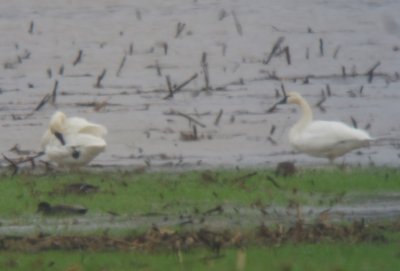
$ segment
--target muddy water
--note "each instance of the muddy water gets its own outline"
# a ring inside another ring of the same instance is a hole
[[[363,221],[367,224],[376,222],[383,223],[396,222],[400,217],[400,194],[392,195],[381,195],[374,200],[359,200],[350,204],[341,204],[330,207],[321,207],[305,206],[298,208],[269,207],[261,209],[236,206],[222,206],[222,211],[208,214],[182,214],[178,215],[164,214],[151,214],[127,216],[103,215],[94,215],[66,217],[48,217],[38,215],[16,219],[1,219],[0,234],[8,234],[23,235],[34,234],[39,232],[53,234],[59,233],[68,234],[105,230],[109,231],[132,230],[140,230],[147,229],[152,225],[162,228],[198,229],[202,228],[217,229],[247,229],[262,225],[292,225],[300,220],[310,224],[318,222],[328,223]]]
[[[368,130],[372,136],[388,138],[369,148],[353,152],[338,160],[353,165],[399,165],[400,111],[399,104],[400,22],[396,13],[400,8],[399,1],[321,1],[315,0],[285,1],[183,1],[179,0],[127,1],[96,0],[59,2],[40,0],[31,5],[21,1],[1,1],[0,29],[2,36],[0,43],[0,152],[12,158],[18,156],[8,150],[17,143],[24,150],[39,150],[40,139],[53,112],[60,109],[71,116],[80,116],[108,127],[107,150],[91,164],[109,168],[149,166],[153,169],[181,169],[198,167],[275,166],[278,162],[289,160],[305,166],[325,165],[327,161],[292,152],[287,139],[288,130],[299,117],[299,111],[291,106],[281,106],[273,114],[266,111],[277,101],[282,82],[287,91],[294,90],[301,92],[311,104],[317,119],[339,120]],[[34,217],[35,224],[4,221],[0,231],[28,232],[43,228],[54,231],[92,228],[100,224],[104,227],[138,227],[165,219],[158,216],[124,218],[98,217],[65,219],[52,224],[47,220]],[[355,219],[361,216],[378,218],[399,216],[398,200],[386,206],[384,200],[376,205],[335,207],[331,211],[333,216]],[[281,48],[287,47],[290,52],[290,65],[284,54],[274,57],[266,64],[274,44],[280,37],[284,38]],[[181,84],[195,74],[196,78],[174,94],[172,98],[164,99],[169,94],[166,77],[170,78],[173,87]],[[188,140],[194,124],[180,115],[171,114],[171,110],[188,115],[197,120],[197,140]],[[265,218],[257,211],[243,209],[241,214],[258,223]],[[48,102],[35,111],[42,99],[53,92],[56,81],[58,85],[54,102]],[[232,209],[226,219],[209,217],[214,224],[231,223],[234,216]],[[303,213],[319,213],[321,209],[310,207]],[[178,224],[182,222],[176,217],[162,223]],[[371,82],[366,73],[375,66]],[[98,78],[105,69],[105,76],[97,87]],[[276,209],[277,219],[287,211]],[[0,158],[0,166],[5,167],[8,163]],[[318,106],[324,94],[327,99]],[[204,70],[203,59],[209,70]]]
[[[375,5],[362,1],[326,3],[317,0],[277,1],[273,4],[258,0],[254,0],[245,5],[234,1],[125,1],[95,1],[59,3],[42,0],[28,6],[20,2],[0,3],[1,10],[8,15],[0,17],[2,38],[0,42],[0,87],[0,152],[15,157],[8,150],[17,143],[23,149],[38,150],[41,136],[52,113],[57,109],[104,124],[109,130],[107,151],[92,162],[104,166],[144,166],[171,168],[230,166],[274,166],[279,161],[290,160],[300,164],[315,165],[326,164],[325,160],[292,153],[287,140],[287,131],[298,117],[298,111],[289,105],[267,115],[266,111],[276,100],[276,92],[284,82],[286,90],[299,90],[314,107],[316,118],[342,121],[351,124],[352,117],[360,128],[367,127],[373,137],[399,138],[399,65],[400,23],[392,12],[400,8],[396,1],[381,1]],[[349,154],[338,162],[353,164],[399,165],[399,146],[384,142],[370,148]],[[266,64],[271,49],[279,37],[285,37],[281,47],[288,46],[290,50],[291,64],[283,56],[275,56]],[[203,125],[196,124],[199,139],[189,142],[185,136],[193,131],[192,125],[185,117],[168,114],[173,110],[190,115]],[[169,94],[165,76],[170,76],[172,85],[179,85],[197,72],[198,76],[169,99],[163,99]],[[54,104],[47,103],[36,112],[35,109],[46,94],[51,94],[57,80],[58,86]],[[210,90],[204,91],[206,84],[201,63],[203,52],[206,53]],[[368,83],[367,71],[378,63],[372,82]],[[328,96],[327,85],[331,94],[319,109],[316,105],[322,98],[322,91]],[[99,87],[95,87],[97,79],[104,69],[106,73]],[[97,112],[94,107],[95,103],[104,105]]]

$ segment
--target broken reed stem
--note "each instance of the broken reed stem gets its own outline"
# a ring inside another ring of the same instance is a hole
[[[268,136],[267,139],[272,145],[277,145],[277,142],[270,136]]]
[[[210,91],[209,76],[208,66],[207,59],[207,53],[205,52],[203,52],[202,57],[201,66],[203,70],[204,76],[205,86],[204,90],[208,91],[209,89]]]
[[[172,97],[173,97],[173,93],[174,95],[171,82],[170,77],[169,75],[166,75],[167,89],[168,87],[169,95],[167,96]]]
[[[279,98],[281,96],[279,90],[277,89],[275,89],[275,98]]]
[[[285,89],[285,87],[283,83],[281,83],[281,90],[284,97],[288,96],[287,95]]]
[[[33,169],[35,166],[35,159],[45,154],[45,152],[41,151],[42,152],[38,152],[32,155],[23,155],[16,159],[13,159],[9,158],[3,154],[2,155],[5,160],[14,168],[13,174],[11,175],[15,175],[17,172],[19,168],[18,164],[24,164],[22,163],[30,162]]]
[[[331,91],[330,86],[331,85],[327,84],[326,85],[327,96],[330,97],[331,95]]]
[[[326,112],[326,110],[323,106],[322,104],[326,101],[326,97],[323,91],[322,93],[322,97],[320,101],[316,104],[316,108],[317,106],[322,112]]]
[[[126,55],[124,55],[124,57],[122,59],[116,74],[116,75],[118,78],[125,64],[126,60]]]
[[[218,17],[219,21],[221,21],[227,17],[227,13],[225,9],[222,9],[219,13]]]
[[[274,125],[273,124],[270,130],[270,135],[271,137],[274,133],[276,129],[276,126]]]
[[[134,46],[132,42],[129,47],[129,55],[133,55],[134,50]]]
[[[50,80],[52,77],[52,71],[49,67],[46,71],[49,78]]]
[[[281,45],[284,40],[284,37],[279,37],[277,41],[274,44],[269,55],[268,54],[267,60],[266,58],[263,62],[264,65],[266,65],[270,62],[272,58],[277,52]]]
[[[238,34],[241,36],[243,35],[243,31],[241,23],[240,23],[234,10],[232,10],[232,12],[231,12],[233,17],[234,23]]]
[[[278,51],[275,55],[275,56],[279,56],[283,54],[285,54],[286,60],[288,65],[292,64],[291,63],[291,60],[289,46],[285,46],[284,48]]]
[[[170,115],[174,115],[181,116],[198,125],[203,128],[207,127],[206,126],[206,125],[197,120],[190,116],[184,113],[174,110],[170,109],[172,110],[169,112]]]
[[[180,36],[184,29],[186,25],[185,23],[179,22],[177,24],[175,38],[178,38]]]
[[[279,103],[278,101],[277,103],[276,103],[266,111],[266,113],[270,113],[274,112]],[[287,96],[286,93],[285,88],[283,83],[281,83],[281,90],[284,98],[285,97]],[[279,94],[279,90],[278,92],[275,92]]]
[[[161,68],[158,61],[156,59],[156,65],[155,65],[157,73],[158,76],[162,76]]]
[[[338,46],[337,46],[333,54],[333,58],[336,59],[338,54],[341,47],[340,45]]]
[[[96,83],[94,87],[97,88],[102,88],[102,86],[101,81],[102,81],[106,74],[106,69],[103,69],[102,73],[97,77],[97,79]]]
[[[77,58],[74,60],[73,65],[74,66],[81,62],[82,60],[83,50],[79,50]]]
[[[214,122],[214,125],[217,126],[218,126],[223,113],[223,109],[220,109],[220,110]]]
[[[59,75],[63,75],[64,73],[64,65],[61,65],[59,69]]]
[[[274,178],[268,175],[267,178],[267,180],[271,182],[276,188],[281,189],[281,187]]]
[[[319,42],[320,56],[323,57],[324,55],[324,48],[323,39],[321,38],[320,37]]]
[[[288,66],[289,65],[291,65],[291,59],[289,47],[290,46],[286,46],[284,49],[285,54]]]
[[[3,154],[2,155],[3,157],[12,167],[14,169],[12,175],[13,176],[17,173],[19,168],[17,164],[11,159],[10,159],[6,156]]]
[[[50,100],[51,96],[50,94],[46,94],[39,103],[34,110],[34,111],[38,111]]]
[[[351,120],[353,127],[357,129],[358,126],[356,121],[351,115],[350,119],[351,117]]]
[[[56,102],[56,100],[58,85],[58,80],[56,80],[54,84],[54,85],[51,97],[51,104],[53,104],[53,106]]]
[[[168,53],[168,43],[167,42],[163,42],[162,45],[162,46],[164,50],[164,55],[167,55]]]
[[[165,99],[171,98],[176,92],[180,90],[196,78],[197,78],[198,74],[196,73],[193,75],[188,79],[179,85],[172,89],[172,84],[171,87],[171,91],[169,85],[168,87],[169,93],[170,91],[169,95],[164,98]],[[170,80],[168,75],[167,82],[168,85],[168,80]],[[170,82],[169,84],[171,84]]]
[[[196,73],[193,75],[188,79],[179,85],[174,89],[174,92],[178,91],[184,87],[196,78],[197,78],[198,74]]]
[[[379,66],[380,66],[381,62],[379,60],[372,68],[367,71],[366,75],[368,75],[368,83],[372,83],[373,78],[374,74],[374,70]]]
[[[30,24],[28,32],[29,34],[33,34],[34,28],[34,21],[31,21]]]
[[[197,129],[196,125],[193,125],[193,136],[194,140],[198,140],[198,136]]]

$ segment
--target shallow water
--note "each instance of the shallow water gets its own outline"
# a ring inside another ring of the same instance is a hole
[[[278,161],[289,160],[306,165],[327,164],[325,160],[292,153],[287,140],[287,131],[298,117],[296,109],[291,106],[281,106],[275,113],[267,114],[266,110],[277,101],[275,94],[283,82],[287,90],[299,90],[313,106],[316,118],[340,120],[350,124],[352,117],[360,128],[367,127],[373,137],[400,138],[399,112],[399,65],[400,27],[396,11],[400,9],[400,1],[320,1],[316,0],[286,1],[219,1],[107,1],[78,1],[58,2],[42,0],[29,4],[25,1],[1,1],[0,30],[2,34],[0,49],[1,74],[0,79],[0,151],[10,157],[16,156],[8,151],[17,142],[22,149],[38,150],[41,136],[46,128],[50,116],[56,109],[64,111],[69,115],[78,115],[107,126],[109,133],[107,137],[108,149],[92,163],[107,167],[120,166],[175,168],[229,166],[275,166]],[[399,146],[384,142],[370,148],[350,153],[337,161],[353,164],[399,165]],[[284,56],[273,57],[268,65],[263,65],[278,37],[284,37],[283,46],[290,47],[291,65],[288,65]],[[168,114],[172,109],[187,114],[202,123],[204,127],[197,126],[199,141],[184,141],[181,135],[193,130],[188,120],[180,116]],[[166,77],[170,76],[172,84],[179,85],[197,72],[198,77],[169,99],[163,99],[168,95]],[[58,84],[55,105],[45,104],[39,111],[33,111],[45,95],[51,94],[56,80]],[[203,52],[207,53],[210,90],[204,92],[205,82],[201,62]],[[321,99],[321,91],[327,89],[328,84],[332,95],[323,103],[324,112],[314,105]],[[366,72],[379,61],[373,81],[368,84]],[[104,68],[107,72],[99,88],[93,87]],[[90,103],[107,103],[98,113]],[[81,61],[73,65],[82,49]],[[309,83],[304,85],[304,78],[311,75]],[[178,23],[184,29],[177,35]],[[216,119],[221,109],[222,113],[218,125]],[[342,77],[342,66],[349,76]],[[154,67],[160,65],[160,76]],[[276,75],[280,80],[271,79],[271,74]],[[118,71],[125,56],[124,65]],[[1,165],[8,165],[3,159]]]
[[[383,223],[398,222],[400,218],[400,194],[382,194],[375,198],[353,200],[354,196],[348,198],[353,202],[340,204],[329,207],[302,206],[298,209],[273,206],[262,208],[253,208],[237,206],[222,205],[222,212],[214,212],[207,214],[166,214],[121,215],[95,215],[50,217],[39,215],[28,216],[12,219],[0,219],[0,234],[15,235],[30,235],[39,233],[46,234],[72,234],[99,231],[116,232],[134,230],[145,230],[152,226],[156,226],[160,228],[177,228],[189,230],[204,228],[219,230],[220,229],[252,229],[261,225],[269,225],[274,226],[278,225],[291,226],[300,220],[308,225],[319,222],[324,224],[361,221],[367,225],[371,223]]]

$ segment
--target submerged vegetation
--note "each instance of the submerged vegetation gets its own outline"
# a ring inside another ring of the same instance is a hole
[[[202,248],[182,252],[172,251],[151,252],[141,251],[101,251],[103,252],[58,250],[25,254],[17,252],[5,252],[0,255],[0,269],[5,270],[56,270],[65,271],[102,270],[106,271],[121,270],[207,270],[223,271],[234,270],[240,271],[244,270],[311,271],[353,270],[372,271],[377,270],[388,271],[395,270],[400,264],[398,253],[398,245],[393,243],[389,244],[357,244],[338,243],[334,244],[306,244],[300,245],[292,244],[276,247],[266,247],[252,246],[245,249],[241,248],[228,248],[219,256],[212,255],[209,250]]]
[[[356,195],[366,198],[370,196],[374,197],[380,194],[395,193],[400,193],[400,170],[393,168],[356,168],[345,170],[332,169],[324,170],[305,169],[290,176],[277,175],[273,170],[263,169],[228,170],[223,169],[211,171],[205,170],[174,173],[170,172],[161,172],[139,173],[128,171],[63,173],[35,174],[21,174],[13,176],[2,174],[0,184],[0,191],[8,191],[2,195],[2,202],[0,209],[2,217],[12,217],[36,213],[39,202],[47,202],[51,204],[78,204],[87,208],[88,214],[111,213],[118,215],[126,215],[154,213],[177,213],[197,211],[204,212],[218,205],[243,206],[247,207],[272,205],[285,206],[290,203],[305,205],[329,206],[344,200],[351,200]]]
[[[0,208],[2,219],[0,242],[0,270],[204,270],[265,270],[265,265],[275,270],[391,270],[400,263],[397,246],[400,239],[400,222],[396,216],[383,220],[377,220],[361,217],[339,221],[333,219],[332,208],[339,205],[348,206],[364,204],[374,207],[376,198],[388,198],[397,204],[400,196],[400,170],[393,168],[370,168],[327,169],[306,169],[284,174],[269,169],[217,170],[197,170],[182,172],[150,172],[112,171],[63,173],[59,172],[43,173],[22,173],[12,176],[4,172],[1,177],[0,188],[3,193]],[[34,224],[33,230],[9,234],[5,229],[28,224]],[[78,230],[85,224],[100,224],[90,230]],[[313,214],[304,214],[303,206],[314,206]],[[51,211],[37,210],[44,203],[51,207]],[[114,228],[109,226],[125,219],[126,223]],[[76,226],[75,232],[64,230]]]

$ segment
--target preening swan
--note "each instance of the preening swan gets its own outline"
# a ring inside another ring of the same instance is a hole
[[[57,111],[59,112],[54,113],[49,123],[48,129],[43,136],[41,142],[41,146],[47,155],[50,161],[55,162],[58,166],[79,167],[87,164],[92,160],[100,153],[104,151],[106,146],[106,141],[102,138],[107,134],[107,129],[101,125],[89,122],[83,118],[75,117],[67,118],[63,112]]]
[[[104,126],[97,124],[89,122],[86,119],[78,117],[73,117],[67,118],[64,112],[58,111],[52,115],[49,125],[49,128],[42,137],[41,146],[43,149],[51,140],[55,140],[54,136],[59,137],[60,134],[66,135],[69,134],[86,134],[101,138],[102,138],[107,134],[107,130]]]
[[[289,92],[279,104],[289,103],[299,105],[302,112],[302,116],[294,126],[290,129],[289,136],[289,142],[296,150],[316,157],[324,157],[329,159],[331,164],[335,158],[343,155],[352,150],[368,146],[371,141],[373,140],[367,132],[362,130],[353,128],[341,122],[333,121],[314,121],[311,108],[305,99],[298,92]]]

